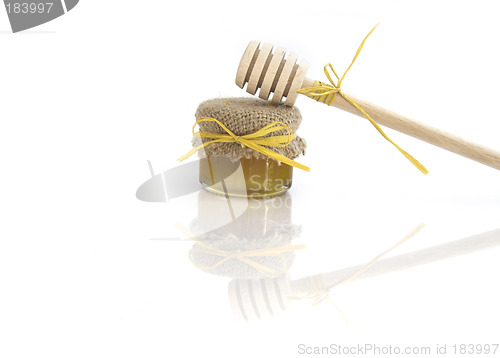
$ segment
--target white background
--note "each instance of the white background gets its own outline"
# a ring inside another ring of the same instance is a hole
[[[60,19],[22,33],[11,34],[6,12],[0,10],[0,219],[0,357],[180,357],[213,355],[223,357],[299,357],[297,345],[364,344],[426,346],[461,343],[499,343],[499,247],[337,287],[331,296],[353,328],[346,324],[328,300],[316,308],[305,299],[285,314],[263,321],[241,323],[232,315],[227,294],[229,279],[205,273],[192,266],[186,256],[193,242],[152,240],[177,235],[173,223],[197,220],[197,195],[167,203],[149,203],[136,200],[135,190],[151,176],[146,161],[151,160],[156,173],[177,166],[176,159],[190,148],[190,130],[198,102],[218,96],[247,96],[234,82],[237,65],[248,41],[256,39],[278,44],[307,58],[311,65],[308,77],[323,80],[322,67],[330,61],[340,73],[347,67],[361,40],[374,24],[381,21],[343,84],[346,92],[500,151],[498,106],[500,69],[498,6],[496,1],[350,1],[259,1],[247,2],[225,1],[83,1]],[[299,132],[308,142],[307,154],[298,160],[312,168],[310,173],[294,170],[292,222],[302,227],[302,234],[293,243],[307,243],[288,272],[290,280],[362,264],[394,244],[422,222],[427,225],[418,235],[388,255],[396,255],[500,229],[500,172],[393,131],[386,134],[430,169],[425,177],[379,135],[367,121],[300,96],[296,103],[305,118]],[[490,237],[499,241],[498,230]]]

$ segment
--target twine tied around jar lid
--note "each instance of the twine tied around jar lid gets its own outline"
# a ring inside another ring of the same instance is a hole
[[[201,103],[196,113],[197,120],[193,126],[193,142],[194,148],[177,160],[183,161],[201,149],[205,149],[205,155],[226,155],[238,158],[248,157],[264,158],[268,157],[283,163],[310,172],[310,168],[292,160],[305,151],[305,141],[299,137],[295,133],[301,121],[301,115],[297,108],[288,106],[272,104],[264,101],[250,98],[218,98]],[[201,127],[199,131],[195,133],[195,126]]]

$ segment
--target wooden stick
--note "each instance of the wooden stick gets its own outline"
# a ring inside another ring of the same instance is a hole
[[[466,140],[433,127],[418,122],[403,116],[387,110],[358,98],[348,95],[352,99],[362,107],[370,116],[377,123],[439,147],[493,168],[500,170],[500,152],[491,149]],[[364,117],[357,109],[345,100],[342,96],[337,95],[333,106],[361,117]]]

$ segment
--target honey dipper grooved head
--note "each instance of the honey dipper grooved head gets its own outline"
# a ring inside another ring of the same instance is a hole
[[[296,91],[302,87],[309,64],[306,60],[302,59],[299,65],[297,62],[297,54],[291,53],[285,58],[286,49],[277,46],[273,54],[273,45],[264,42],[261,47],[259,41],[251,41],[247,47],[241,59],[236,76],[236,83],[241,89],[247,84],[247,92],[251,94],[255,94],[259,88],[259,98],[267,100],[273,92],[272,103],[280,103],[284,97],[286,97],[285,104],[293,106],[298,95]]]

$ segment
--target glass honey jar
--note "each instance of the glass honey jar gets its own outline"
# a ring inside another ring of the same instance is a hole
[[[287,163],[296,164],[292,160],[304,153],[306,144],[304,140],[296,134],[302,118],[300,112],[296,107],[279,104],[274,104],[257,98],[217,98],[201,103],[196,112],[197,123],[199,130],[193,139],[193,145],[199,148],[200,159],[199,174],[200,181],[207,190],[214,193],[239,197],[266,198],[283,194],[292,186],[293,167]],[[237,138],[252,139],[265,128],[273,128],[273,132],[265,131],[258,139],[264,138],[264,144],[254,146]],[[284,145],[268,144],[265,140],[274,136],[278,138],[289,138]],[[271,156],[278,154],[282,160],[277,160]],[[230,140],[220,140],[221,137]]]
[[[292,186],[293,167],[270,158],[241,158],[239,159],[221,155],[216,156],[208,156],[203,160],[200,161],[200,181],[206,190],[219,194],[241,197],[264,198],[273,197],[284,193]]]

